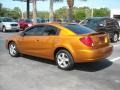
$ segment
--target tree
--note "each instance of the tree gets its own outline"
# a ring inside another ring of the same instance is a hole
[[[0,2],[0,12],[2,8],[2,4]]]
[[[45,11],[38,11],[37,14],[38,17],[41,18],[49,18],[49,12]]]
[[[32,0],[33,6],[33,24],[36,24],[37,20],[36,21],[37,13],[36,4],[36,0]]]
[[[73,19],[76,20],[80,20],[85,19],[86,15],[85,14],[85,9],[86,8],[82,7],[77,8],[79,7],[74,7],[73,10]]]
[[[74,0],[67,0],[68,8],[68,21],[71,22],[72,20],[72,9],[74,4]]]
[[[53,22],[54,20],[54,16],[53,3],[56,2],[62,2],[64,0],[50,0],[49,11],[50,9],[49,14],[49,18],[50,22]]]
[[[99,9],[92,9],[94,10],[94,14],[92,14],[96,17],[105,16],[109,16],[110,12],[111,11],[107,8],[101,8]]]
[[[55,11],[55,15],[56,19],[63,19],[67,18],[67,8],[65,7],[63,7]]]
[[[73,17],[72,16],[72,11],[74,4],[74,0],[67,0],[68,8],[68,21],[71,22]],[[83,1],[88,1],[86,0],[80,0]]]

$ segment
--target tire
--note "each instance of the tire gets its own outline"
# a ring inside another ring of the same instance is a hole
[[[6,32],[6,27],[4,26],[3,25],[2,32]]]
[[[114,42],[117,42],[119,37],[117,33],[114,33],[111,39],[113,39],[110,41]]]
[[[74,61],[72,55],[66,50],[60,49],[62,50],[60,50],[56,53],[55,58],[58,68],[62,69],[63,70],[71,70],[72,69],[74,65]]]
[[[13,42],[12,41],[9,45],[8,50],[9,48],[9,54],[13,57],[18,57],[19,56],[19,52],[18,51],[15,43]]]

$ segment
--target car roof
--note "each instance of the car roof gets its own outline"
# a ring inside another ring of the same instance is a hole
[[[0,18],[4,19],[5,18],[12,18],[10,17],[0,17]]]
[[[112,19],[108,17],[90,17],[92,18],[87,18],[89,21],[89,19],[98,20],[108,19]]]

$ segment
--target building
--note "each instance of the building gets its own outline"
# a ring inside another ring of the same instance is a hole
[[[110,13],[110,18],[113,18],[120,19],[120,9],[112,9]]]

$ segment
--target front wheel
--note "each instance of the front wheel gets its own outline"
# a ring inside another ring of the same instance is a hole
[[[60,50],[56,53],[55,60],[56,58],[56,62],[58,66],[58,68],[65,70],[69,70],[73,68],[74,64],[73,58],[71,54],[66,50]]]
[[[12,41],[9,45],[9,53],[12,57],[16,57],[19,56],[19,52],[18,51],[15,43],[13,42]]]
[[[2,32],[6,32],[6,27],[3,27],[2,30]]]

